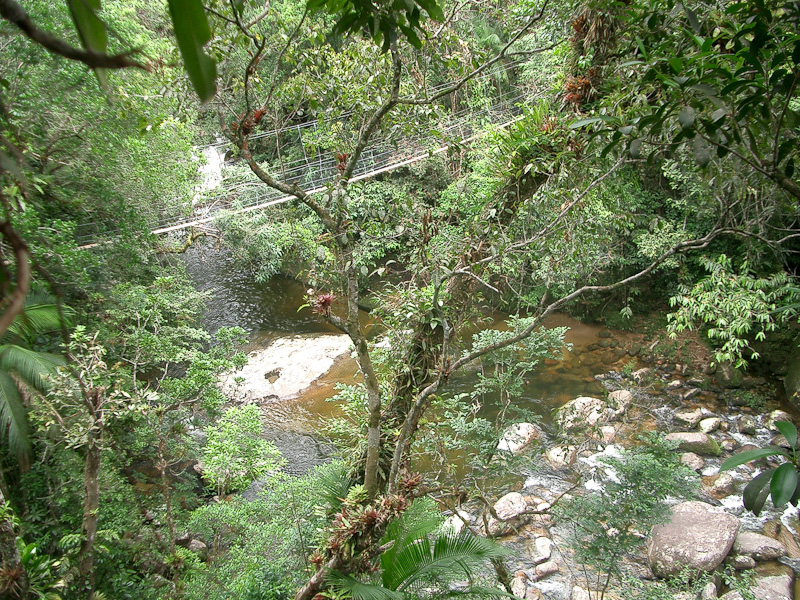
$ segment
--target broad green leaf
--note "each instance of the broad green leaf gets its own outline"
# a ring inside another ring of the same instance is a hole
[[[784,450],[774,446],[755,450],[750,450],[739,453],[725,460],[720,467],[720,471],[728,470],[736,467],[751,461],[770,456],[781,455],[788,457]]]
[[[711,158],[708,146],[704,139],[698,135],[693,139],[693,152],[695,160],[701,168],[705,168],[710,162]]]
[[[444,21],[444,14],[441,8],[435,0],[418,0],[419,6],[423,8],[428,14],[431,18],[437,21]]]
[[[684,106],[679,112],[678,116],[678,120],[680,124],[683,131],[691,130],[694,124],[695,120],[695,110],[690,106]]]
[[[84,47],[88,50],[100,53],[106,53],[108,40],[106,25],[95,13],[101,9],[101,0],[66,0],[77,31]],[[93,69],[102,88],[107,88],[107,78],[103,69]]]
[[[786,463],[777,468],[771,480],[770,488],[772,500],[776,508],[785,505],[792,497],[798,484],[798,476],[797,471],[794,465],[790,463]]]
[[[796,448],[798,432],[796,427],[792,423],[785,421],[776,421],[775,425],[779,431],[786,439],[792,449]]]
[[[761,512],[770,490],[769,482],[776,469],[770,469],[763,472],[753,479],[745,488],[743,492],[743,501],[745,508],[757,515]]]
[[[86,49],[101,53],[105,53],[107,49],[107,33],[105,24],[95,13],[101,9],[101,4],[100,0],[67,0],[68,7],[82,43]]]
[[[638,159],[641,154],[642,138],[638,138],[631,141],[629,149],[630,154],[632,158]]]
[[[680,59],[676,57],[668,58],[668,62],[675,74],[679,74],[683,68],[683,63]]]
[[[184,61],[184,65],[195,90],[202,102],[210,100],[216,92],[216,62],[203,52],[203,47],[211,38],[211,31],[202,4],[200,0],[168,0],[170,12],[179,48]]]

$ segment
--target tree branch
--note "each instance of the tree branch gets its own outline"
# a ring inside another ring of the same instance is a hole
[[[150,71],[150,68],[130,58],[135,50],[120,54],[110,55],[89,50],[81,50],[54,36],[38,28],[19,4],[13,0],[0,0],[0,16],[17,27],[28,37],[51,52],[65,58],[83,63],[92,68],[122,69],[132,67]]]

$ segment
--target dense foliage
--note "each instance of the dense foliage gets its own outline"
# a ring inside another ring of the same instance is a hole
[[[441,511],[473,502],[486,533],[501,476],[531,470],[530,455],[517,456],[497,446],[510,427],[536,418],[516,405],[525,379],[569,349],[563,328],[543,329],[544,319],[560,309],[623,326],[650,310],[667,313],[670,335],[698,327],[722,364],[758,365],[760,343],[796,338],[800,43],[797,1],[694,2],[643,0],[620,4],[518,0],[486,2],[283,0],[72,1],[0,0],[0,546],[0,594],[15,598],[352,598],[360,600],[446,595],[462,584],[472,593],[495,595],[511,586],[503,551],[473,526],[460,533],[441,527]],[[203,330],[204,295],[190,281],[178,254],[205,236],[230,250],[236,265],[260,284],[279,274],[301,280],[315,319],[350,336],[361,376],[335,397],[342,410],[325,431],[343,458],[296,477],[288,476],[276,447],[264,439],[260,405],[231,406],[216,384],[221,374],[244,365],[242,329]],[[663,517],[662,499],[688,482],[670,450],[659,442],[608,462],[619,478],[602,492],[575,498],[560,515],[574,527],[582,560],[611,574],[640,543],[638,531]],[[768,497],[797,504],[796,456],[772,449],[790,461],[755,480],[745,501],[758,512]],[[217,139],[227,143],[222,195],[201,187],[199,146]],[[421,139],[431,142],[421,155],[371,179],[356,176],[360,159],[415,148]],[[158,223],[213,213],[215,221],[167,240],[152,233]],[[243,212],[269,187],[287,200],[266,210]],[[328,160],[330,177],[322,183],[292,165]],[[466,392],[451,385],[464,369],[475,372]],[[380,341],[362,319],[365,306],[379,323]],[[511,315],[505,323],[486,329],[497,309]],[[509,110],[501,127],[489,119],[502,105]]]

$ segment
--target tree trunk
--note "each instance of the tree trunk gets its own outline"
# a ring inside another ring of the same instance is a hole
[[[89,397],[85,399],[91,413],[92,425],[88,436],[84,475],[84,490],[83,517],[81,531],[83,537],[79,554],[79,572],[82,585],[87,592],[87,598],[91,600],[94,596],[95,583],[94,566],[94,548],[97,530],[99,507],[99,474],[101,462],[102,414],[101,406],[103,393],[101,389],[90,389]]]

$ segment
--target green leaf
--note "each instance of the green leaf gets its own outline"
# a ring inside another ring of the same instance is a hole
[[[768,484],[776,469],[770,469],[763,472],[753,479],[745,488],[743,492],[743,501],[745,508],[757,515],[760,513],[769,494],[770,488]]]
[[[203,47],[211,38],[211,31],[202,4],[200,0],[168,0],[169,7],[175,33],[185,67],[193,86],[201,101],[205,102],[213,98],[216,91],[216,62],[203,52]]]
[[[642,138],[638,138],[631,141],[629,149],[630,154],[632,158],[638,159],[641,154]]]
[[[770,488],[772,500],[776,508],[785,505],[793,496],[798,483],[798,474],[794,465],[790,463],[785,463],[776,469],[771,481]]]
[[[106,25],[95,13],[101,9],[101,0],[66,0],[77,31],[84,47],[88,50],[100,53],[106,53],[108,40]],[[102,88],[107,88],[107,79],[103,69],[93,69]]]
[[[694,124],[695,120],[695,110],[690,106],[684,106],[679,112],[678,116],[678,120],[680,124],[683,131],[687,131],[691,130]]]
[[[797,429],[792,423],[785,421],[776,421],[775,425],[779,431],[786,439],[792,449],[795,449],[797,444],[797,438],[798,434]]]
[[[705,168],[711,161],[711,157],[708,146],[704,139],[698,135],[693,139],[693,152],[695,160],[701,168]]]
[[[748,450],[737,454],[724,461],[720,467],[720,471],[728,470],[736,467],[751,461],[770,456],[780,455],[787,456],[786,452],[780,448],[773,446],[755,450]]]
[[[427,12],[430,17],[435,20],[440,22],[444,20],[444,14],[441,8],[435,0],[418,0],[419,6],[423,8]]]
[[[679,74],[683,68],[683,63],[678,57],[673,57],[668,59],[669,64],[675,74]]]
[[[67,0],[68,5],[72,18],[84,47],[89,50],[101,53],[105,53],[107,49],[107,33],[105,24],[95,13],[101,9],[101,4],[100,0]]]

